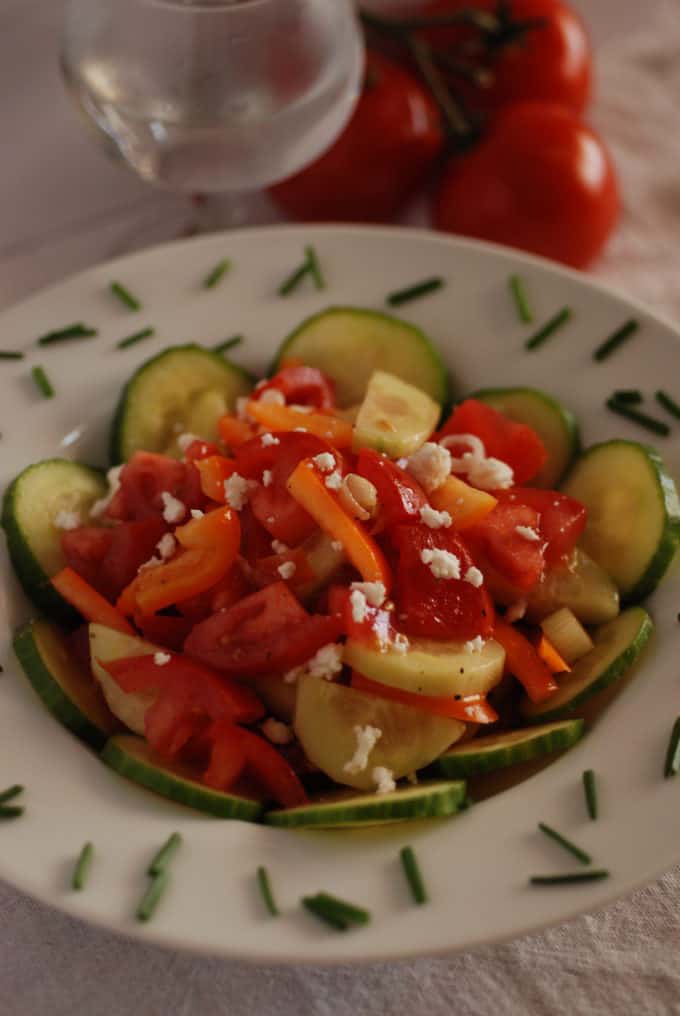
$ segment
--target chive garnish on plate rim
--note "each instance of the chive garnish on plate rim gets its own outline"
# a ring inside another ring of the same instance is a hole
[[[43,367],[38,365],[33,367],[31,371],[32,378],[42,395],[46,398],[52,398],[55,394],[54,388],[49,380]]]
[[[168,885],[169,880],[167,869],[163,868],[160,872],[153,877],[138,906],[136,913],[137,920],[142,921],[148,921],[152,917],[159,902]]]
[[[155,854],[150,863],[147,872],[150,876],[155,876],[165,869],[172,858],[179,848],[182,842],[181,833],[173,832]]]
[[[399,306],[412,300],[417,299],[441,288],[445,285],[442,277],[432,277],[393,292],[386,297],[386,303],[391,306]]]
[[[23,352],[17,351],[6,351],[0,350],[0,360],[14,360],[23,359],[25,355]]]
[[[223,353],[243,343],[244,339],[243,335],[237,334],[217,344],[213,347],[212,351],[216,353]]]
[[[98,335],[98,330],[86,325],[82,322],[78,322],[60,329],[51,331],[43,335],[37,339],[37,344],[41,346],[49,345],[75,338],[88,338]]]
[[[11,819],[19,817],[23,814],[25,809],[21,806],[7,805],[0,805],[0,820]]]
[[[671,733],[666,754],[664,768],[664,777],[667,778],[674,776],[680,771],[680,716],[675,721]]]
[[[309,911],[339,930],[346,930],[351,925],[364,925],[370,922],[370,911],[352,904],[324,892],[320,892],[313,896],[303,897],[302,903]]]
[[[321,269],[318,257],[315,248],[311,245],[305,246],[305,254],[309,272],[313,280],[317,290],[323,290],[325,287],[325,281]]]
[[[616,413],[661,436],[667,436],[670,432],[670,428],[665,422],[657,420],[625,403],[619,401],[614,397],[610,397],[606,403],[607,408]]]
[[[519,320],[523,323],[532,323],[533,319],[533,315],[529,305],[527,293],[523,279],[519,276],[515,274],[510,276],[508,281],[512,296],[513,296]]]
[[[257,868],[256,876],[260,894],[267,910],[271,916],[279,916],[279,911],[273,896],[269,874],[267,870],[263,865]]]
[[[658,390],[655,394],[656,401],[674,417],[680,420],[680,405],[667,393],[662,390]]]
[[[525,341],[525,348],[528,350],[533,350],[539,347],[571,318],[572,314],[571,308],[565,306],[554,315],[537,331]]]
[[[147,327],[120,340],[116,345],[116,349],[125,349],[155,334],[155,329],[152,327]]]
[[[575,884],[601,880],[609,877],[609,871],[605,869],[593,869],[586,871],[574,872],[552,875],[536,875],[530,877],[529,882],[532,885],[539,885],[543,886]]]
[[[279,287],[278,292],[278,296],[286,296],[293,292],[310,271],[310,264],[307,256],[304,261],[286,277]]]
[[[0,804],[5,804],[16,797],[23,792],[24,788],[23,785],[14,784],[0,793]]]
[[[634,404],[640,404],[643,400],[643,395],[639,390],[633,389],[621,389],[614,391],[612,398],[621,403]]]
[[[416,856],[412,847],[409,845],[402,848],[400,852],[400,860],[414,900],[418,904],[425,904],[428,900],[428,895]]]
[[[91,865],[94,853],[94,848],[92,842],[86,842],[81,850],[74,869],[71,884],[72,890],[83,890]]]
[[[139,311],[142,306],[141,302],[121,283],[117,281],[113,281],[110,285],[110,289],[113,295],[117,297],[123,304],[133,311]]]
[[[540,831],[553,840],[579,860],[582,864],[590,864],[592,860],[591,856],[551,827],[542,822],[538,822],[538,827]]]
[[[598,815],[598,808],[597,789],[594,771],[591,769],[584,771],[582,777],[587,810],[591,820],[597,819]]]
[[[205,278],[203,282],[203,288],[208,289],[214,288],[221,280],[224,276],[232,267],[232,261],[228,258],[224,258],[214,266],[214,267]]]
[[[637,331],[639,327],[639,322],[634,319],[628,319],[605,340],[593,351],[593,359],[598,362],[601,362],[607,358]]]

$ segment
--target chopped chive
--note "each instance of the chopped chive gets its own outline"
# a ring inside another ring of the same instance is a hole
[[[680,769],[680,717],[678,717],[675,722],[672,729],[666,754],[664,769],[664,777],[668,778],[677,774]]]
[[[421,297],[437,290],[444,286],[444,280],[440,277],[431,277],[413,285],[393,292],[388,295],[386,299],[387,304],[391,306],[398,306],[410,301]]]
[[[116,344],[116,348],[121,349],[127,348],[155,334],[155,331],[153,327],[147,327],[122,339]]]
[[[267,870],[264,866],[259,866],[256,875],[259,888],[264,904],[271,916],[279,916],[279,911],[273,896],[269,875]]]
[[[305,253],[309,272],[313,280],[317,290],[323,290],[325,287],[325,283],[316,251],[312,245],[305,246]]]
[[[223,353],[241,344],[244,340],[244,335],[235,335],[219,343],[213,347],[213,352],[218,353]]]
[[[579,860],[582,864],[590,864],[592,860],[591,856],[555,830],[543,822],[539,822],[538,827],[545,835],[552,839]]]
[[[400,858],[405,875],[408,882],[414,899],[417,904],[425,904],[428,900],[428,896],[419,866],[414,852],[412,846],[405,846],[400,852]]]
[[[583,772],[583,785],[587,809],[589,817],[593,820],[597,819],[598,815],[598,807],[597,790],[594,771],[590,769]]]
[[[576,872],[552,875],[531,876],[529,880],[530,884],[535,885],[561,885],[590,882],[605,879],[609,877],[609,871],[602,869],[592,869],[588,871]]]
[[[71,884],[73,890],[83,890],[89,871],[94,853],[94,849],[91,842],[87,842],[82,848],[74,869]]]
[[[282,296],[286,296],[293,292],[304,278],[310,272],[310,265],[307,259],[287,277],[280,286],[278,290],[278,295]]]
[[[81,323],[76,323],[64,328],[46,333],[37,340],[37,344],[43,346],[52,344],[74,338],[86,338],[98,335],[97,329],[92,328]]]
[[[510,289],[515,302],[518,317],[521,322],[530,324],[533,320],[533,315],[529,304],[525,286],[521,277],[517,275],[511,275],[508,280]]]
[[[23,352],[17,351],[0,351],[0,360],[14,360],[23,359],[25,355]]]
[[[612,398],[621,403],[634,404],[640,404],[643,400],[642,393],[638,390],[625,389],[621,390],[616,390],[613,394]]]
[[[346,930],[351,924],[364,925],[370,922],[370,913],[365,909],[356,906],[324,892],[320,892],[313,896],[304,897],[301,902],[309,911],[339,930]]]
[[[24,788],[22,785],[15,784],[0,793],[0,804],[4,804],[13,799],[23,792]]]
[[[167,869],[163,869],[158,874],[154,875],[138,906],[136,913],[137,920],[142,921],[148,921],[153,915],[162,895],[165,891],[169,882]]]
[[[660,390],[655,393],[655,397],[658,403],[674,417],[680,419],[680,406],[672,397],[662,390]]]
[[[670,433],[670,428],[665,422],[660,421],[641,412],[624,403],[619,402],[612,397],[607,400],[606,405],[610,410],[622,416],[659,435],[666,436]]]
[[[214,288],[227,272],[231,269],[232,263],[229,258],[224,258],[215,266],[205,278],[203,282],[203,288],[209,289]]]
[[[302,903],[305,908],[321,920],[338,930],[344,931],[348,929],[349,925],[346,920],[338,916],[334,910],[329,910],[324,904],[320,902],[316,896],[302,897]]]
[[[182,837],[178,832],[174,832],[159,849],[150,862],[147,872],[150,876],[155,876],[165,869],[168,864],[181,845]]]
[[[614,351],[637,331],[639,327],[638,321],[634,319],[629,319],[615,331],[599,346],[593,351],[593,359],[600,362],[609,357]]]
[[[46,398],[50,398],[54,397],[55,393],[54,389],[47,376],[46,372],[42,366],[34,366],[31,371],[31,374],[35,383],[42,395]]]
[[[124,304],[132,311],[137,311],[141,309],[141,303],[124,285],[117,281],[113,281],[110,286],[111,292]]]
[[[24,808],[20,806],[6,805],[0,805],[0,820],[15,818],[21,816],[24,812]]]
[[[541,345],[570,319],[572,315],[572,310],[568,307],[564,307],[554,315],[536,332],[524,343],[527,350],[531,350],[535,349]]]

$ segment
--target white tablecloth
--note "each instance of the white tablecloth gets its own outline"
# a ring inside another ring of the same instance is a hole
[[[0,884],[0,1012],[5,1016],[111,1016],[131,1012],[149,1016],[268,1016],[383,1016],[394,1013],[469,1016],[495,1014],[680,1014],[680,868],[655,884],[597,914],[518,941],[444,959],[353,969],[255,968],[184,955],[126,941],[67,918]],[[0,0],[0,127],[3,141],[0,180],[0,307],[57,278],[135,246],[175,236],[186,217],[186,205],[169,195],[150,194],[143,185],[105,160],[82,131],[59,86],[54,58],[63,0]],[[621,173],[625,202],[624,223],[595,274],[680,320],[677,250],[680,226],[680,0],[641,4],[636,0],[583,0],[576,5],[590,14],[598,39],[599,89],[593,118],[611,143]],[[272,214],[264,202],[253,211],[255,220],[266,220]]]

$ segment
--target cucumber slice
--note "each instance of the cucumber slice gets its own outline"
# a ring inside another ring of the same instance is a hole
[[[125,461],[137,450],[177,454],[176,439],[179,431],[194,433],[207,440],[214,440],[218,437],[217,425],[219,417],[232,408],[237,397],[246,395],[252,388],[251,378],[245,370],[231,363],[222,356],[196,344],[188,344],[167,349],[144,363],[132,376],[122,391],[113,420],[110,447],[110,457],[113,464]]]
[[[119,729],[119,725],[108,709],[93,678],[79,667],[61,632],[47,621],[36,620],[29,623],[16,634],[13,645],[15,653],[28,680],[47,708],[61,723],[80,738],[97,749],[101,748],[109,736]]]
[[[382,652],[353,639],[346,641],[343,656],[344,662],[368,678],[399,689],[417,694],[439,696],[485,694],[501,680],[506,653],[497,641],[487,640],[480,651],[465,652],[462,642],[410,639],[408,650],[404,654],[393,650]]]
[[[155,700],[154,692],[125,692],[98,661],[108,662],[118,659],[152,654],[164,650],[140,638],[111,629],[99,624],[91,623],[89,627],[90,661],[92,672],[100,687],[110,711],[129,729],[143,737],[145,730],[145,713]],[[162,679],[162,668],[159,668],[159,679]]]
[[[428,394],[440,404],[447,400],[449,387],[447,370],[439,354],[427,336],[412,324],[387,314],[367,309],[347,307],[332,307],[309,318],[282,342],[271,371],[277,370],[286,359],[297,359],[307,365],[320,368],[335,381],[338,404],[342,407],[352,406],[363,400],[370,377],[376,369],[386,370]]]
[[[454,747],[442,755],[435,763],[436,768],[446,777],[465,777],[493,771],[568,749],[579,740],[583,732],[584,725],[582,719],[571,719],[536,727],[476,738]]]
[[[298,680],[294,729],[308,759],[337,783],[365,790],[375,790],[371,774],[374,767],[383,766],[392,771],[394,778],[398,779],[427,765],[462,736],[466,726],[459,721],[426,713],[420,710],[315,677],[306,676]],[[381,735],[371,752],[365,769],[357,773],[348,773],[344,767],[354,755],[357,745],[355,726],[371,726],[380,729]]]
[[[540,437],[548,453],[548,461],[532,482],[530,486],[555,489],[580,447],[578,428],[574,415],[554,398],[541,390],[528,388],[486,389],[473,393],[472,398],[482,401],[514,421],[529,425]]]
[[[588,510],[588,522],[580,543],[588,554],[605,569],[615,582],[625,602],[638,602],[654,590],[672,561],[680,538],[680,503],[675,485],[656,450],[633,441],[615,440],[592,446],[577,460],[564,485],[564,492],[584,503]]]
[[[130,735],[119,735],[107,741],[101,754],[102,760],[122,776],[175,802],[221,818],[255,821],[262,814],[263,806],[259,800],[213,790],[199,782],[186,767],[170,767],[157,761],[148,745],[140,738]]]
[[[356,418],[353,445],[355,451],[363,447],[372,448],[385,453],[392,458],[411,455],[426,441],[436,427],[441,411],[439,403],[435,402],[424,392],[394,375],[377,369],[370,377],[365,397]]]
[[[348,828],[366,825],[381,824],[432,817],[444,817],[456,814],[465,800],[465,782],[458,780],[453,781],[427,782],[413,786],[401,787],[392,792],[384,794],[371,793],[359,795],[343,793],[315,801],[307,805],[267,812],[262,820],[268,825],[291,828]]]
[[[619,594],[615,584],[608,574],[579,548],[576,548],[566,565],[547,570],[537,586],[528,596],[527,619],[533,622],[539,621],[562,607],[569,608],[581,623],[588,625],[602,624],[616,617],[620,611]],[[514,591],[510,601],[517,599]]]
[[[60,542],[60,532],[53,524],[58,511],[78,512],[85,523],[95,501],[103,497],[108,489],[102,472],[69,460],[51,459],[32,465],[19,474],[6,490],[3,501],[1,524],[5,530],[9,555],[16,574],[26,594],[36,606],[60,624],[73,627],[81,623],[80,616],[52,586],[49,579],[65,565]]]
[[[533,703],[524,699],[520,710],[529,721],[536,721],[561,719],[574,711],[589,699],[620,679],[625,672],[637,659],[653,631],[653,623],[647,612],[641,607],[633,607],[624,611],[615,619],[597,628],[593,634],[594,648],[576,663],[570,673],[561,677],[558,691],[541,703]]]

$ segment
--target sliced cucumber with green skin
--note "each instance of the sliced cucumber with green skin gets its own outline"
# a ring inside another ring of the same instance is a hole
[[[441,774],[448,777],[465,777],[490,772],[568,749],[579,740],[583,732],[584,725],[582,719],[571,719],[532,728],[476,738],[454,747],[440,757],[434,764]]]
[[[513,421],[526,424],[532,428],[542,440],[548,454],[547,462],[536,477],[531,481],[531,486],[555,489],[580,447],[578,428],[575,417],[555,398],[540,390],[528,388],[482,389],[470,397],[481,401],[502,413]]]
[[[219,416],[232,409],[237,398],[248,394],[252,387],[252,380],[245,370],[231,363],[222,356],[196,344],[168,348],[144,363],[132,376],[122,391],[113,420],[110,445],[111,463],[126,462],[135,451],[140,450],[170,454],[178,454],[176,441],[179,431],[193,433],[207,440],[215,440],[218,435],[217,426]]]
[[[422,390],[383,370],[376,370],[370,377],[365,397],[359,409],[354,425],[353,451],[357,451],[363,447],[372,448],[394,458],[411,455],[427,440],[436,427],[441,413],[441,406]]]
[[[624,602],[638,602],[654,590],[672,561],[680,539],[680,504],[675,484],[655,449],[632,441],[614,440],[592,446],[577,460],[564,485],[564,492],[582,502],[588,508],[588,522],[581,539],[582,548],[614,579]]]
[[[307,319],[285,339],[272,366],[272,373],[290,358],[321,369],[335,381],[338,404],[342,407],[353,406],[363,400],[370,377],[376,369],[387,371],[420,389],[441,404],[447,400],[449,391],[448,373],[443,361],[429,338],[414,325],[387,314],[362,308],[331,307]]]
[[[122,776],[175,802],[221,818],[256,821],[263,811],[263,804],[257,800],[211,789],[198,781],[185,768],[175,767],[171,768],[159,763],[145,741],[132,735],[119,735],[108,740],[101,754],[102,760]]]
[[[598,628],[592,633],[594,648],[574,664],[570,673],[562,677],[557,691],[542,703],[533,703],[527,699],[522,700],[521,713],[531,722],[560,719],[569,715],[590,699],[620,679],[638,657],[652,634],[654,624],[647,612],[641,607],[631,607],[620,614],[617,618]]]
[[[358,795],[340,794],[331,798],[314,801],[309,804],[288,809],[273,810],[265,814],[263,821],[272,826],[292,828],[348,828],[366,825],[383,824],[424,818],[452,816],[459,811],[466,797],[466,786],[464,781],[425,782],[414,786],[405,786],[384,794],[373,793]]]
[[[97,749],[101,748],[109,736],[119,729],[119,724],[108,709],[92,676],[79,667],[63,635],[57,627],[44,620],[32,621],[19,631],[14,640],[14,650],[28,680],[47,708],[61,723],[80,738]]]
[[[104,475],[99,471],[70,460],[52,459],[37,463],[22,471],[7,488],[3,500],[1,523],[5,530],[9,555],[16,574],[26,594],[38,608],[59,623],[72,627],[81,623],[81,617],[54,588],[49,579],[65,565],[60,540],[60,532],[53,523],[58,512],[78,513],[83,523],[87,523],[91,506],[106,493],[108,486]]]

